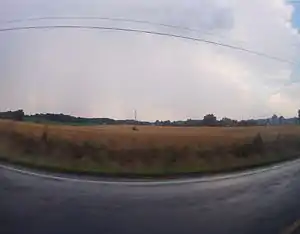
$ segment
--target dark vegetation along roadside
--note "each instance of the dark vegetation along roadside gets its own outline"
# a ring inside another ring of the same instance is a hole
[[[0,120],[0,159],[3,161],[63,172],[72,172],[105,175],[112,175],[161,176],[191,173],[211,173],[238,170],[292,159],[298,156],[300,152],[300,130],[299,126],[229,127],[206,127],[198,128],[147,126],[139,126],[137,131],[133,131],[131,125],[113,126],[80,126],[50,125],[4,120]]]

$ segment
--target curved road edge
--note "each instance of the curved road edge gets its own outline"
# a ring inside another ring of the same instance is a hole
[[[200,176],[197,178],[182,178],[158,180],[150,179],[119,179],[112,178],[91,176],[57,173],[31,169],[7,163],[0,162],[0,169],[16,172],[22,174],[41,178],[48,179],[81,183],[101,184],[116,185],[134,185],[139,186],[152,185],[172,185],[190,183],[199,183],[219,181],[232,179],[250,176],[271,171],[277,170],[284,167],[287,167],[296,163],[300,163],[300,159],[298,158],[292,160],[280,163],[277,163],[270,166],[261,167],[254,169],[250,169],[239,172],[226,173],[206,176]]]

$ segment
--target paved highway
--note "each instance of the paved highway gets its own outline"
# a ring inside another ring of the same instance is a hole
[[[118,182],[85,180],[84,178],[62,178],[56,175],[47,176],[16,170],[0,165],[0,233],[7,234],[79,234],[120,233],[124,234],[141,233],[146,234],[189,233],[193,234],[238,233],[264,234],[273,233],[288,233],[289,226],[293,229],[293,223],[300,219],[300,160],[280,165],[266,170],[258,170],[254,172],[198,179],[157,182]]]

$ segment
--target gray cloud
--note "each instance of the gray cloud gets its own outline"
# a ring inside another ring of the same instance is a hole
[[[200,118],[207,113],[215,113],[219,116],[227,116],[237,118],[259,117],[269,115],[275,112],[292,116],[300,102],[300,96],[296,92],[290,97],[288,89],[282,88],[286,82],[295,79],[290,75],[295,73],[295,68],[291,65],[248,54],[210,45],[156,36],[104,31],[48,29],[48,30],[0,33],[1,42],[0,47],[0,109],[23,108],[28,112],[61,112],[85,116],[102,116],[118,118],[132,118],[132,109],[137,109],[140,119],[164,119]],[[146,20],[200,29],[203,33],[198,33],[144,24],[83,20],[24,22],[10,25],[28,25],[73,24],[130,27],[176,33],[192,36],[200,36],[253,49],[290,60],[298,59],[299,37],[293,28],[287,24],[293,9],[279,0],[257,1],[237,1],[205,0],[173,1],[169,0],[139,1],[135,0],[117,1],[97,1],[93,0],[83,1],[64,0],[60,1],[16,0],[5,0],[0,3],[1,15],[0,20],[45,16],[95,16],[128,18]]]

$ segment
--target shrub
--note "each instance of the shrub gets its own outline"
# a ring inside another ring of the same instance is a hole
[[[260,154],[264,152],[264,143],[260,133],[258,133],[254,138],[252,142],[251,147],[253,152],[251,153],[255,153]]]
[[[247,143],[240,145],[235,144],[232,148],[231,153],[233,153],[235,156],[245,158],[245,157],[249,157],[251,155],[264,153],[265,147],[263,140],[260,133],[258,133],[253,139],[251,143]]]
[[[48,141],[48,126],[46,125],[45,124],[44,128],[41,138],[42,142],[47,143]]]
[[[135,126],[131,128],[133,129],[131,130],[135,131],[139,131],[139,129]]]

